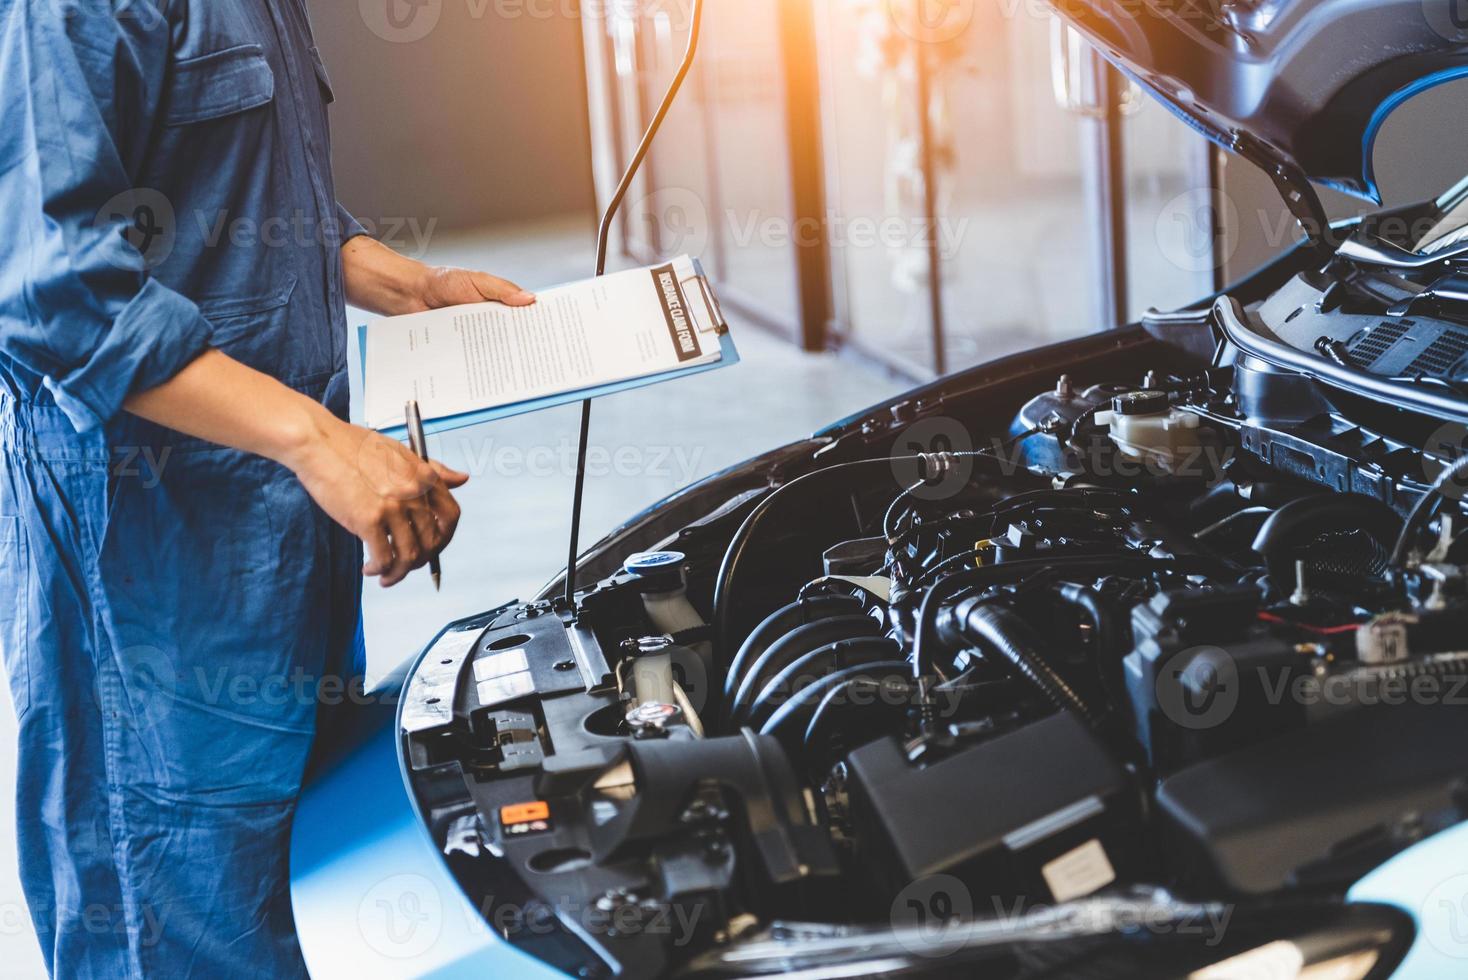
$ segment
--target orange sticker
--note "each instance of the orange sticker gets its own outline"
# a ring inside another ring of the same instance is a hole
[[[550,811],[548,803],[541,801],[525,803],[502,807],[500,811],[501,823],[506,826],[511,826],[549,819]]]

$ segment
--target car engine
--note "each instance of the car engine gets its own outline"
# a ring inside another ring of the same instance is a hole
[[[1040,357],[1006,364],[972,384],[853,421],[723,480],[719,497],[677,501],[640,529],[644,549],[618,552],[619,535],[585,563],[598,580],[570,608],[554,594],[455,625],[430,648],[403,694],[403,751],[417,803],[460,884],[499,935],[571,975],[796,975],[1189,976],[1278,931],[1331,928],[1309,954],[1333,962],[1388,926],[1337,902],[1350,882],[1413,842],[1463,818],[1468,804],[1468,641],[1461,430],[1270,369],[1216,334],[1207,309],[1094,343],[1058,377]],[[1147,945],[1148,972],[1106,944],[1119,935]],[[1348,358],[1378,330],[1373,321],[1354,339],[1322,331]],[[1167,928],[1126,928],[1138,916]]]

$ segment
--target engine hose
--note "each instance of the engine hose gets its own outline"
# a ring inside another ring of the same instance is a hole
[[[1040,642],[1020,616],[1005,607],[975,600],[960,606],[955,615],[964,634],[1002,656],[1022,678],[1028,681],[1057,708],[1071,711],[1092,727],[1096,727],[1097,719],[1092,710],[1067,682],[1047,664],[1039,651]]]
[[[797,628],[776,641],[746,670],[734,697],[729,703],[727,716],[735,725],[743,718],[764,686],[786,668],[808,654],[838,641],[879,635],[882,628],[873,618],[862,615],[843,615],[817,621]]]
[[[890,468],[896,462],[921,459],[917,456],[866,459],[837,464],[808,473],[773,490],[758,503],[735,533],[723,556],[714,586],[713,605],[713,622],[715,671],[730,657],[730,622],[739,567],[756,532],[769,516],[776,504],[795,495],[802,490],[820,486],[833,477],[849,474],[854,469],[878,466]]]
[[[1399,568],[1404,566],[1414,546],[1415,539],[1431,521],[1445,497],[1444,490],[1451,484],[1457,483],[1468,476],[1468,454],[1449,465],[1414,507],[1402,528],[1392,553],[1391,564]]]
[[[937,582],[926,594],[919,608],[914,637],[913,671],[916,679],[938,673],[931,657],[938,640],[934,635],[939,611],[944,604],[968,588],[1005,583],[1048,571],[1063,571],[1067,574],[1093,569],[1104,575],[1145,574],[1170,571],[1174,573],[1216,575],[1226,566],[1205,556],[1181,556],[1173,558],[1158,558],[1139,556],[1079,556],[1068,558],[1051,558],[1011,561],[955,573]]]
[[[764,619],[748,637],[731,663],[724,679],[724,700],[726,705],[731,701],[745,672],[775,641],[800,626],[841,615],[861,614],[863,604],[853,596],[806,596],[780,609]]]
[[[1060,598],[1080,610],[1091,622],[1095,631],[1097,658],[1097,670],[1109,702],[1115,705],[1130,703],[1120,674],[1121,658],[1128,651],[1123,647],[1126,643],[1113,608],[1097,590],[1091,587],[1066,582],[1058,591]]]
[[[902,684],[908,684],[908,663],[894,660],[856,666],[836,672],[805,688],[780,707],[760,728],[759,734],[777,737],[788,750],[796,750],[813,714],[829,693],[843,686],[846,682],[863,677],[878,679],[896,678]]]
[[[1261,526],[1252,545],[1253,550],[1264,558],[1272,579],[1280,588],[1288,590],[1295,587],[1295,562],[1299,549],[1325,534],[1346,529],[1359,529],[1379,543],[1384,551],[1387,545],[1398,538],[1403,526],[1400,516],[1390,507],[1376,499],[1357,494],[1339,493],[1302,497],[1277,509]]]
[[[834,642],[798,659],[765,684],[742,719],[744,723],[756,728],[802,687],[828,674],[851,667],[893,659],[901,655],[901,647],[894,641],[885,637],[864,637]]]
[[[864,744],[884,733],[899,729],[907,715],[907,698],[900,703],[881,697],[882,680],[867,676],[859,676],[845,681],[828,691],[812,714],[803,737],[801,760],[813,780],[818,780],[842,754],[843,746],[838,738],[839,724],[845,711],[854,707],[860,707],[860,730],[854,741]]]

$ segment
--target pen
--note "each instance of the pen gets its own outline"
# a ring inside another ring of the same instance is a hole
[[[427,443],[419,403],[415,400],[409,400],[406,405],[406,418],[410,447],[417,456],[426,462],[429,458]],[[440,590],[442,573],[439,556],[434,556],[430,561],[429,569],[436,592]]]

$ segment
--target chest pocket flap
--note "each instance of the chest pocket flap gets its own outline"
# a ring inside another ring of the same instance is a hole
[[[273,100],[275,88],[274,73],[259,44],[245,44],[176,62],[164,118],[166,126],[182,126],[226,117],[265,105]]]

